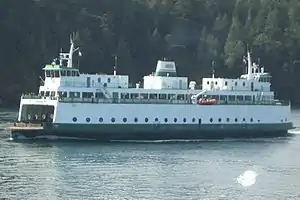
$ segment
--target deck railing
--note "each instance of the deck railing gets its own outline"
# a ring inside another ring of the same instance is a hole
[[[29,94],[31,95],[24,95],[23,94],[22,99],[35,99],[54,100],[58,100],[59,102],[70,103],[84,103],[113,104],[165,104],[192,104],[192,100],[178,100],[156,99],[125,99],[103,98],[80,98],[58,97],[47,97],[35,95]],[[216,105],[272,105],[285,106],[290,105],[290,101],[286,100],[274,100],[270,101],[266,100],[254,101],[225,101],[219,100]]]

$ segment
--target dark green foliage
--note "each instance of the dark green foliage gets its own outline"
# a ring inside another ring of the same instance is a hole
[[[131,82],[141,81],[143,75],[151,73],[155,68],[157,60],[166,57],[176,61],[180,75],[189,77],[199,82],[203,76],[210,76],[213,62],[217,76],[228,76],[235,77],[244,71],[242,57],[246,52],[247,44],[252,51],[254,59],[259,60],[273,76],[272,86],[279,96],[297,101],[300,97],[298,86],[300,82],[299,76],[300,72],[300,5],[299,0],[147,0],[51,0],[0,0],[0,7],[0,92],[0,97],[7,102],[17,103],[22,92],[31,92],[37,90],[42,67],[56,56],[61,48],[68,50],[70,33],[76,33],[76,43],[80,45],[83,56],[80,61],[80,68],[82,72],[99,72],[112,73],[114,61],[114,55],[118,55],[118,73],[131,75]]]

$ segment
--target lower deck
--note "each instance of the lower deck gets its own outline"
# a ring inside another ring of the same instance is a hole
[[[42,126],[23,127],[17,126],[10,127],[11,135],[11,139],[34,139],[51,138],[55,137],[60,138],[73,138],[98,140],[102,141],[123,140],[162,140],[211,139],[238,138],[250,138],[286,136],[288,130],[293,128],[291,123],[279,123],[277,124],[202,124],[198,125],[188,124],[173,125],[161,124],[147,124],[143,125],[129,124],[99,124],[92,125],[90,124],[46,124]]]

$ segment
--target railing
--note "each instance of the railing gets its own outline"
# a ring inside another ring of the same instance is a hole
[[[125,99],[103,98],[79,98],[57,97],[46,97],[30,94],[32,95],[26,95],[22,96],[22,99],[35,99],[54,100],[58,100],[59,102],[68,103],[85,103],[106,104],[104,103],[110,104],[114,103],[115,104],[192,104],[192,100],[181,100],[153,99]],[[286,106],[290,105],[290,101],[286,100],[275,100],[269,101],[265,100],[257,101],[225,101],[219,100],[216,105],[271,105]]]

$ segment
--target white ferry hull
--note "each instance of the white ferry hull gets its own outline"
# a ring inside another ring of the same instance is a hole
[[[270,137],[286,136],[288,130],[293,128],[290,113],[290,106],[276,105],[175,105],[153,104],[104,104],[82,103],[57,103],[53,123],[45,124],[40,129],[21,128],[11,129],[11,137],[14,139],[27,138],[31,139],[52,138],[73,138],[90,139],[103,141],[124,140],[177,140],[206,139]],[[76,117],[76,122],[72,121]]]

